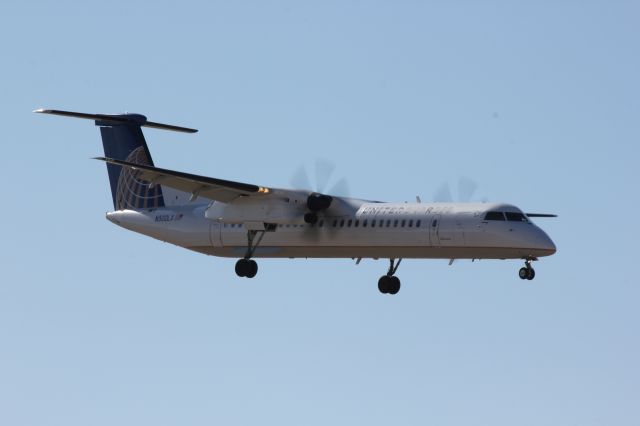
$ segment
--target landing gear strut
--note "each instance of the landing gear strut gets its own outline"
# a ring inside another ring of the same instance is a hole
[[[247,233],[247,240],[248,238],[247,249],[244,258],[240,259],[236,262],[235,269],[236,274],[240,277],[252,278],[255,277],[258,271],[258,264],[251,258],[253,255],[255,250],[260,243],[264,235],[265,231],[249,230]],[[258,237],[256,241],[256,236]]]
[[[390,259],[390,266],[388,272],[379,279],[378,284],[378,288],[381,293],[385,294],[389,294],[396,295],[400,289],[400,282],[399,278],[395,276],[395,274],[400,264],[402,259],[399,259],[396,264],[396,259]]]
[[[519,272],[519,277],[524,280],[533,280],[535,276],[535,271],[531,265],[531,263],[532,259],[527,259],[525,262],[525,266],[520,269]]]

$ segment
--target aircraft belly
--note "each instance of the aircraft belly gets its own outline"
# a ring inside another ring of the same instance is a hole
[[[516,248],[456,247],[398,246],[281,246],[260,245],[254,253],[254,258],[386,258],[457,259],[517,259],[530,256],[540,257],[552,254],[543,250],[537,250]],[[246,251],[246,246],[242,245],[221,247],[202,246],[196,247],[192,246],[186,248],[202,253],[215,256],[239,258],[243,256]]]

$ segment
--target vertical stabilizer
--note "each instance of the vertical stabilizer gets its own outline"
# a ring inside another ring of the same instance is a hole
[[[139,178],[139,172],[128,169],[123,169],[120,165],[108,164],[107,167],[115,210],[155,208],[165,206],[161,185],[153,186],[148,182]],[[153,162],[140,126],[135,124],[135,115],[132,120],[123,123],[108,121],[96,120],[96,124],[100,129],[105,156],[109,158],[119,159],[134,163],[153,166]]]
[[[136,114],[93,114],[47,109],[38,109],[33,112],[94,120],[96,125],[100,127],[105,157],[143,165],[154,165],[141,128],[146,127],[189,133],[197,132],[198,130],[148,121],[144,115]],[[115,210],[156,208],[165,206],[162,187],[146,181],[140,177],[140,171],[135,171],[116,164],[107,164],[108,173]]]

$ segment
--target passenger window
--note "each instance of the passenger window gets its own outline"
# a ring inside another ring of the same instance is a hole
[[[341,220],[340,225],[341,228],[344,227],[345,221],[343,220],[345,219]]]
[[[367,227],[367,222],[369,221],[365,220],[363,222],[363,227]]]
[[[418,220],[416,223],[416,227],[418,227],[418,229],[421,225],[421,220]]]
[[[334,220],[332,224],[333,227],[336,227],[337,225],[337,220]]]
[[[405,227],[406,221],[407,220],[402,220],[401,225],[401,227]]]
[[[398,226],[398,222],[400,222],[396,219],[395,221],[394,219],[394,226],[393,224],[394,228]]]
[[[318,227],[323,227],[324,223],[324,220],[320,220],[318,224]]]
[[[410,220],[408,225],[410,228],[413,227],[413,220]]]
[[[524,214],[517,212],[516,213],[512,212],[506,212],[505,214],[508,221],[528,222],[528,221]]]
[[[434,219],[432,223],[432,227],[435,228],[437,225],[438,220],[436,219]]]
[[[372,220],[371,226],[372,228],[376,226],[376,221],[374,220]]]
[[[356,220],[355,223],[355,227],[359,227],[359,220]]]
[[[391,220],[387,220],[386,225],[386,227],[390,227],[391,223]]]
[[[486,213],[484,220],[487,221],[491,220],[496,221],[503,221],[505,220],[504,215],[502,212],[495,211],[491,211]]]

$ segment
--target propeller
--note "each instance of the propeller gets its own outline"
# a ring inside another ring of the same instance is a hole
[[[462,202],[470,202],[476,193],[479,185],[472,179],[467,177],[459,177],[457,184],[457,191],[455,201]],[[444,182],[435,193],[433,199],[434,202],[453,202],[454,199],[449,182]],[[482,202],[487,202],[486,198],[482,198]]]
[[[306,205],[308,210],[304,215],[304,219],[306,223],[314,225],[320,220],[319,215],[328,212],[336,201],[334,196],[347,196],[349,192],[349,186],[346,178],[341,178],[337,180],[331,180],[336,168],[335,163],[325,159],[316,159],[315,161],[313,174],[315,178],[315,184],[312,184],[308,170],[305,166],[300,166],[294,173],[290,181],[292,188],[311,191],[307,199]],[[319,234],[315,227],[309,227],[306,233],[308,238],[318,238]],[[331,229],[329,222],[323,225]]]
[[[342,178],[336,181],[329,187],[331,182],[331,178],[336,168],[335,163],[325,159],[316,159],[314,168],[315,182],[312,184],[308,170],[305,166],[300,166],[294,173],[290,180],[291,186],[296,189],[311,190],[319,194],[325,194],[325,192],[331,195],[342,196],[348,196],[349,192],[349,186],[346,178]]]
[[[457,188],[457,201],[462,202],[470,202],[478,189],[478,184],[473,180],[467,177],[462,177],[458,179]],[[437,190],[433,198],[434,202],[454,202],[449,183],[445,182]],[[556,218],[557,214],[537,213],[525,213],[527,217],[534,218]],[[488,201],[487,197],[482,197],[481,202],[485,203]]]
[[[335,164],[329,160],[321,159],[316,159],[315,164],[315,185],[312,185],[307,170],[304,166],[299,167],[292,177],[291,183],[295,188],[309,190],[313,187],[316,190],[308,196],[306,204],[309,211],[304,216],[305,223],[314,224],[318,221],[318,213],[327,211],[331,206],[334,200],[332,196],[324,193],[336,168]],[[348,184],[346,178],[341,178],[334,183],[329,192],[334,195],[340,195],[345,196],[348,192]]]

